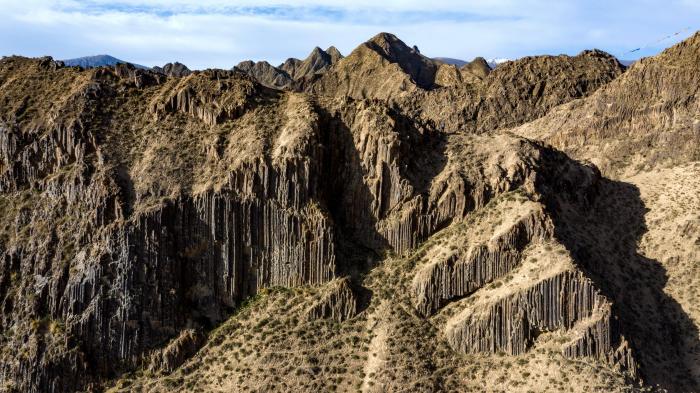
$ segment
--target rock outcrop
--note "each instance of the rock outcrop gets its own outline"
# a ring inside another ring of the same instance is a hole
[[[324,72],[343,57],[339,51],[335,47],[331,46],[325,51],[316,46],[305,60],[301,60],[293,58],[288,59],[282,64],[278,68],[284,71],[294,80],[298,80],[304,78],[311,78],[316,74]]]
[[[168,76],[173,77],[182,77],[190,75],[192,72],[188,67],[181,63],[177,62],[173,63],[168,63],[161,67],[153,67],[152,70],[156,72],[162,73]]]
[[[306,87],[307,91],[317,94],[338,97],[393,99],[404,96],[415,90],[433,86],[438,68],[438,63],[422,55],[391,34],[385,33],[380,33],[354,50],[351,54],[341,60],[331,69]]]
[[[487,77],[490,73],[491,69],[487,61],[482,57],[476,57],[475,59],[461,67],[461,71],[465,72],[465,71],[473,74],[483,79]]]
[[[234,70],[238,70],[250,76],[263,85],[272,88],[281,89],[285,89],[289,88],[293,81],[293,78],[287,73],[285,71],[273,66],[265,61],[254,62],[250,60],[241,62],[233,68]]]
[[[26,332],[34,332],[30,352],[9,359],[15,344],[3,344],[2,379],[15,381],[20,389],[74,390],[136,363],[155,346],[191,325],[208,328],[222,320],[236,305],[265,286],[317,285],[333,279],[335,271],[334,229],[326,210],[315,200],[325,193],[320,180],[323,158],[317,144],[319,128],[308,106],[289,97],[291,109],[279,127],[292,127],[292,133],[276,126],[247,135],[256,141],[269,130],[273,149],[247,144],[250,140],[231,138],[230,149],[208,148],[199,130],[234,121],[244,122],[265,114],[256,112],[260,99],[275,100],[274,93],[259,95],[261,87],[233,72],[201,73],[167,81],[167,85],[136,85],[129,74],[107,73],[101,70],[77,72],[59,68],[47,73],[33,60],[12,59],[5,62],[3,72],[22,62],[22,70],[38,77],[17,82],[74,84],[74,97],[56,110],[56,118],[17,118],[11,106],[1,117],[14,125],[2,125],[2,184],[4,212],[18,224],[2,234],[3,330],[14,332],[18,341]],[[127,89],[143,89],[154,104],[150,106],[121,95],[125,106],[133,105],[130,120],[116,126],[123,131],[138,123],[145,132],[151,124],[197,124],[189,150],[183,147],[188,138],[184,132],[173,139],[146,131],[129,150],[121,150],[123,140],[95,127],[113,113],[104,104],[120,94],[115,87],[128,82]],[[177,161],[187,157],[196,157],[200,164],[214,161],[227,168],[222,174],[194,180],[192,172],[211,169],[214,165],[195,170],[194,161]],[[56,90],[34,89],[36,103],[62,102],[50,97]],[[43,334],[53,325],[62,327],[50,335]],[[45,221],[62,223],[58,227],[39,224]],[[177,141],[179,149],[171,150],[170,141]],[[39,315],[46,316],[45,322],[35,323]],[[32,114],[36,107],[20,109]],[[42,367],[28,366],[41,361]]]
[[[182,79],[171,89],[166,90],[156,101],[152,102],[152,112],[157,118],[165,112],[172,113],[181,112],[195,117],[211,126],[239,117],[259,100],[261,89],[253,81],[234,72],[222,71],[207,71],[202,73],[198,73]]]
[[[263,85],[271,88],[287,90],[298,90],[298,86],[303,86],[311,79],[325,72],[343,57],[342,55],[335,47],[331,46],[325,51],[317,47],[313,49],[307,58],[303,60],[292,58],[287,59],[284,63],[276,67],[271,65],[265,61],[254,62],[249,60],[241,62],[234,68],[247,74]]]
[[[596,289],[594,284],[580,273],[567,268],[562,261],[554,261],[546,256],[546,272],[539,271],[535,279],[532,273],[535,269],[531,262],[523,265],[523,269],[514,273],[514,278],[501,286],[480,291],[470,298],[471,304],[446,323],[445,332],[448,342],[456,349],[466,352],[487,352],[494,353],[501,351],[514,355],[520,354],[527,350],[540,335],[560,329],[573,330],[571,337],[566,337],[561,351],[568,356],[586,356],[600,359],[636,373],[636,365],[629,349],[611,315],[611,303]]]
[[[528,137],[539,127],[548,140],[576,154],[584,151],[575,142],[607,142],[605,120],[584,110],[621,111],[611,124],[662,119],[671,136],[693,142],[693,86],[674,91],[671,59],[687,60],[690,71],[673,73],[684,83],[692,84],[697,37],[653,60],[644,60],[627,71],[610,54],[589,50],[577,56],[531,57],[504,64],[493,71],[479,58],[461,68],[433,61],[390,34],[381,33],[344,58],[335,49],[315,49],[305,61],[290,59],[278,68],[265,63],[243,63],[234,70],[189,71],[177,64],[153,71],[122,64],[92,69],[69,68],[51,59],[3,58],[0,62],[0,354],[0,390],[40,392],[99,390],[121,376],[162,379],[163,385],[143,383],[137,386],[157,390],[188,378],[189,372],[220,358],[211,351],[227,351],[227,363],[213,369],[239,373],[239,379],[209,378],[217,382],[248,386],[243,374],[276,390],[323,390],[341,386],[391,390],[415,378],[414,391],[448,391],[478,376],[467,369],[464,353],[506,353],[522,360],[548,350],[563,370],[573,358],[586,358],[585,367],[637,383],[652,374],[656,382],[673,373],[648,371],[657,353],[647,354],[635,337],[647,337],[633,320],[645,306],[631,309],[623,287],[610,281],[622,279],[633,261],[644,267],[654,264],[636,255],[636,237],[605,224],[617,216],[601,207],[615,191],[594,165],[575,161],[546,144],[502,131],[509,127]],[[576,130],[567,114],[587,114],[581,125],[593,134],[550,133],[556,119]],[[643,208],[633,204],[634,210],[617,208],[634,233],[642,232]],[[632,96],[669,101],[652,111]],[[694,144],[680,147],[680,159],[696,157]],[[646,299],[663,292],[661,284],[645,286]],[[253,318],[250,310],[267,310],[272,314]],[[269,377],[256,379],[258,370],[274,370]],[[696,225],[680,230],[688,239]],[[192,380],[180,390],[196,390]]]
[[[401,101],[400,105],[413,113],[412,117],[420,117],[432,122],[448,132],[459,130],[468,130],[472,132],[486,132],[523,124],[541,117],[558,105],[593,94],[597,89],[621,75],[625,68],[612,56],[600,51],[585,51],[576,56],[544,56],[528,57],[506,63],[485,75],[477,70],[482,69],[484,64],[475,59],[474,69],[468,70],[463,67],[459,74],[462,82],[442,83],[448,87],[416,92]],[[449,107],[443,104],[450,101]]]
[[[334,281],[327,285],[321,298],[310,307],[307,312],[307,318],[310,320],[327,319],[329,318],[341,322],[355,316],[357,312],[357,300],[348,278],[343,278]]]
[[[471,245],[467,248],[463,245],[470,243],[469,239],[458,237],[450,240],[447,245],[440,245],[440,248],[456,248],[451,252],[430,250],[438,255],[430,255],[433,260],[416,274],[413,282],[417,309],[424,315],[429,316],[441,308],[448,301],[468,295],[489,283],[510,273],[521,261],[521,254],[530,243],[550,239],[553,235],[552,223],[546,217],[541,206],[534,206],[514,218],[503,217],[485,222],[487,226],[502,220],[513,221],[507,223],[505,229],[496,233],[486,243]],[[508,211],[506,206],[499,206],[503,211]],[[471,229],[465,233],[472,233]]]
[[[192,329],[188,329],[182,331],[178,337],[174,339],[164,348],[155,352],[152,356],[148,370],[153,373],[170,373],[195,354],[205,342],[205,338],[202,333]]]

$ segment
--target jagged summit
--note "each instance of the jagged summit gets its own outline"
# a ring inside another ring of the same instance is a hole
[[[303,78],[307,78],[311,77],[317,73],[323,72],[336,62],[342,58],[342,56],[336,48],[332,47],[325,51],[318,47],[315,47],[307,57],[303,60],[291,58],[278,67],[290,75],[292,79],[297,80]]]
[[[531,87],[518,93],[517,101],[530,92],[538,93],[534,85],[549,75],[562,79],[561,83],[539,85],[560,90],[560,96],[572,97],[586,95],[621,72],[621,67],[615,58],[599,50],[584,51],[576,57],[560,56],[532,56],[505,63],[500,67],[511,71],[503,71],[488,79],[492,69],[484,58],[478,57],[458,68],[449,61],[428,58],[392,34],[383,31],[361,44],[345,58],[332,46],[326,51],[316,46],[304,60],[290,58],[276,68],[264,63],[257,65],[253,62],[241,64],[237,67],[248,73],[264,85],[279,89],[303,91],[329,97],[375,98],[389,100],[403,100],[416,92],[429,91],[444,88],[472,91],[471,95],[489,91],[491,85],[496,84],[507,75],[511,75],[514,81]],[[591,78],[591,82],[571,88],[565,81],[575,69]],[[554,100],[545,104],[546,109],[565,101]]]
[[[303,84],[304,79],[313,78],[316,74],[323,73],[339,60],[342,59],[342,55],[336,48],[332,46],[326,51],[316,46],[304,60],[293,58],[288,59],[277,67],[275,67],[265,61],[254,62],[249,60],[239,63],[236,68],[248,74],[266,86],[278,89],[294,90],[297,84]]]
[[[393,34],[383,32],[378,34],[360,46],[366,46],[377,53],[390,62],[398,64],[420,87],[429,88],[434,82],[437,66],[434,61],[424,56],[417,50],[407,45]]]
[[[156,66],[151,69],[156,72],[162,73],[168,76],[181,77],[186,76],[191,74],[192,72],[187,66],[178,62],[173,63],[168,63],[161,67]]]
[[[304,90],[326,96],[348,96],[358,98],[370,98],[391,99],[408,94],[419,89],[429,89],[434,86],[438,63],[424,56],[390,33],[379,33],[369,40],[361,44],[346,57],[340,60],[331,68],[316,79],[304,86]]]
[[[241,62],[237,65],[234,68],[250,76],[262,84],[268,87],[280,89],[287,89],[293,81],[293,78],[285,71],[273,66],[266,61],[260,61],[256,62],[249,60]]]
[[[334,63],[341,59],[342,59],[343,56],[339,50],[334,46],[329,46],[325,51],[327,54],[331,56],[332,63]]]
[[[482,78],[485,78],[491,72],[491,68],[486,60],[482,57],[476,57],[475,59],[461,67],[462,71],[467,71]]]

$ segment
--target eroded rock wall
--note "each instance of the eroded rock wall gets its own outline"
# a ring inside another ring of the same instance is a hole
[[[467,251],[450,254],[445,258],[430,264],[419,271],[413,281],[413,288],[416,301],[416,307],[423,315],[428,316],[439,310],[446,302],[469,294],[498,278],[502,277],[514,269],[520,262],[522,252],[532,241],[541,241],[552,237],[552,224],[541,209],[537,209],[518,219],[510,228],[483,244],[478,244]]]
[[[480,304],[456,317],[447,324],[445,333],[448,341],[453,348],[468,353],[480,352],[493,353],[501,351],[514,355],[524,354],[540,334],[561,329],[568,330],[582,324],[577,335],[564,346],[563,352],[570,356],[589,356],[616,363],[623,368],[635,373],[635,365],[629,349],[625,344],[619,351],[620,339],[619,330],[611,316],[611,303],[601,295],[593,283],[579,272],[564,271],[521,290],[489,300],[487,304]]]

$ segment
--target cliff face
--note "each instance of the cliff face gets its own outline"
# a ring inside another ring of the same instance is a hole
[[[125,99],[119,90],[135,88],[128,75],[124,78],[105,70],[77,74],[57,69],[46,75],[42,64],[22,59],[10,59],[3,64],[5,70],[19,67],[36,83],[72,83],[76,98],[67,106],[52,107],[56,116],[37,116],[25,122],[17,118],[17,111],[4,113],[3,120],[14,124],[2,127],[3,196],[9,209],[6,216],[17,224],[3,234],[4,331],[13,332],[3,347],[5,358],[14,360],[3,363],[3,378],[21,381],[20,386],[62,391],[84,386],[90,376],[106,375],[135,363],[150,348],[188,326],[203,329],[213,326],[241,301],[264,287],[318,284],[334,277],[335,263],[333,223],[317,201],[324,192],[319,183],[322,159],[316,140],[319,127],[303,102],[286,104],[294,109],[282,124],[270,125],[265,143],[275,144],[271,152],[248,144],[262,135],[231,139],[222,153],[200,141],[190,140],[183,135],[167,135],[177,128],[146,131],[152,125],[182,120],[212,127],[251,114],[245,112],[257,105],[277,106],[277,101],[256,104],[249,94],[259,87],[230,73],[222,75],[202,74],[143,91],[155,104],[133,107],[132,119],[116,126],[128,138],[128,129],[143,121],[133,140],[123,140],[100,129],[113,114],[104,101]],[[207,168],[198,166],[213,160],[226,168],[221,177],[192,178]],[[26,101],[56,105],[52,97],[33,97]],[[29,333],[33,344],[21,352],[17,346]],[[83,381],[75,377],[87,371],[88,363],[91,370]],[[295,126],[294,134],[279,129]],[[216,180],[216,191],[207,183]]]
[[[649,337],[638,317],[649,304],[673,304],[655,284],[638,296],[651,302],[639,307],[626,297],[625,280],[641,285],[655,276],[625,262],[654,267],[636,253],[644,215],[640,200],[623,185],[605,179],[595,166],[576,161],[542,143],[497,130],[545,117],[518,130],[527,130],[556,116],[568,105],[588,105],[613,84],[628,79],[619,63],[607,54],[591,50],[574,57],[530,57],[487,72],[478,60],[461,69],[433,62],[391,35],[380,34],[343,59],[336,51],[315,51],[304,63],[289,60],[281,72],[304,79],[291,91],[269,88],[239,70],[177,73],[143,71],[128,65],[84,70],[63,67],[50,59],[7,58],[0,60],[0,385],[3,390],[47,392],[98,390],[108,386],[126,390],[241,390],[267,385],[271,390],[322,391],[344,386],[365,391],[438,391],[504,384],[512,366],[530,374],[529,358],[548,372],[532,376],[537,386],[548,386],[547,373],[566,369],[582,389],[626,390],[629,382],[652,381],[666,388],[692,391],[695,382],[669,382],[675,370],[691,369],[692,352],[673,363],[661,344],[645,347],[639,337]],[[488,363],[499,355],[513,361],[496,367]],[[660,315],[652,315],[654,327],[664,326]],[[584,104],[565,103],[589,95]],[[655,358],[670,359],[655,369]],[[684,223],[684,235],[697,227]],[[639,279],[624,278],[630,268]]]

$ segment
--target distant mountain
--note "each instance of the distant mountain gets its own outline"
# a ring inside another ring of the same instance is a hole
[[[506,62],[512,61],[512,59],[506,58],[490,58],[492,59],[487,59],[487,62],[491,69],[494,69],[498,66]]]
[[[143,69],[149,69],[149,67],[128,62],[114,57],[109,55],[104,54],[102,55],[88,56],[71,59],[61,60],[66,66],[79,66],[85,68],[91,68],[103,66],[111,66],[115,65],[119,63],[129,63],[134,65],[135,67]]]
[[[460,68],[470,63],[464,60],[446,57],[436,57],[432,59],[434,60],[443,63],[458,66],[456,67]],[[491,69],[495,69],[499,65],[506,62],[511,61],[511,59],[505,58],[494,58],[486,60],[488,65]]]
[[[464,60],[446,57],[436,57],[432,59],[434,60],[443,63],[458,66],[456,67],[460,68],[468,63],[468,62]]]

